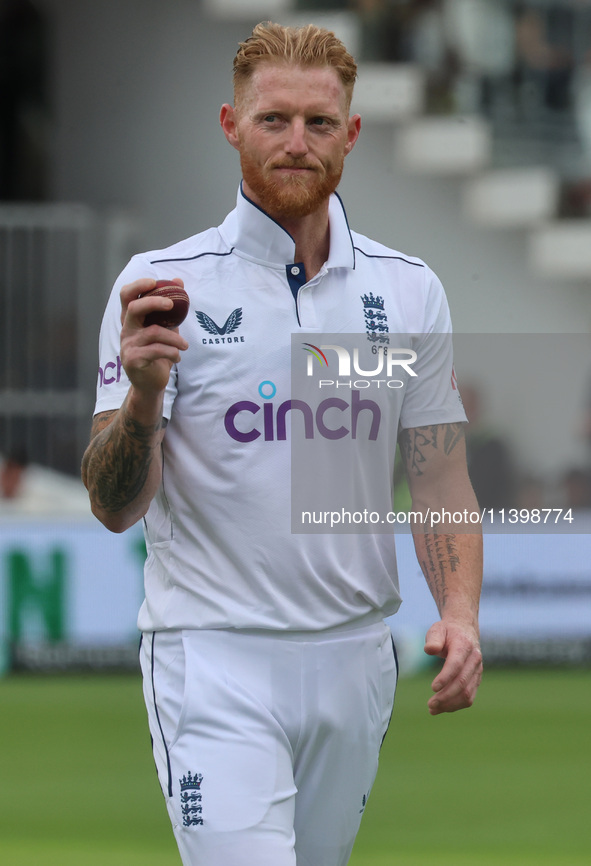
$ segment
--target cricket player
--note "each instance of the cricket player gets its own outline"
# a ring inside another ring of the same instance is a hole
[[[426,264],[351,231],[337,189],[345,159],[359,140],[361,117],[348,114],[357,70],[354,60],[334,34],[313,26],[290,28],[268,23],[257,25],[234,59],[234,105],[222,105],[220,120],[224,137],[239,154],[243,177],[235,207],[221,224],[170,247],[135,256],[119,277],[107,306],[100,335],[100,371],[93,429],[82,470],[94,513],[111,531],[122,532],[142,519],[146,538],[145,597],[139,616],[144,691],[158,775],[183,863],[196,866],[346,866],[377,769],[379,751],[392,711],[398,669],[390,632],[383,620],[400,606],[393,532],[291,532],[291,488],[306,466],[293,467],[293,444],[326,446],[321,471],[363,482],[368,459],[375,469],[379,500],[391,504],[393,463],[397,436],[406,465],[414,509],[424,515],[477,509],[466,468],[463,428],[465,417],[452,369],[449,311],[441,283]],[[481,678],[478,619],[481,572],[480,534],[437,525],[415,532],[416,553],[441,615],[426,636],[426,652],[444,659],[427,706],[433,716],[471,706]],[[383,388],[360,392],[353,384],[316,403],[292,392],[291,339],[327,358],[324,334],[360,334],[364,350],[392,359],[390,333],[408,335],[408,361]],[[143,323],[148,312],[170,308],[170,299],[145,296],[158,279],[184,286],[190,298],[190,314],[177,330]],[[339,462],[342,445],[352,457]]]

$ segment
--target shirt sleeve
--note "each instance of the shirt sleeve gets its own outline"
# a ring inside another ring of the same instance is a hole
[[[99,336],[99,363],[96,394],[95,414],[120,408],[127,394],[130,383],[121,362],[120,349],[121,317],[120,291],[123,286],[137,279],[144,278],[158,278],[153,266],[141,256],[135,256],[124,269],[114,285],[105,310]],[[174,400],[176,395],[177,368],[175,364],[171,370],[169,381],[165,392],[163,414],[165,418],[170,419]]]
[[[458,388],[453,365],[453,350],[451,320],[447,300],[441,283],[435,274],[427,267],[425,278],[425,307],[424,330],[413,341],[413,349],[418,354],[412,368],[417,375],[409,379],[404,398],[400,419],[400,427],[405,428],[467,421]]]

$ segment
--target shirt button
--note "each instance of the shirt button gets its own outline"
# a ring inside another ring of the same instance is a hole
[[[299,267],[294,265],[294,266],[291,267],[291,274],[294,276],[298,276],[300,273],[300,269]]]

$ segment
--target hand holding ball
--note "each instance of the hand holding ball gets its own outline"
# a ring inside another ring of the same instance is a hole
[[[187,315],[189,310],[189,297],[185,290],[180,286],[172,284],[165,280],[158,280],[155,288],[142,294],[141,297],[163,297],[170,298],[173,302],[173,308],[166,310],[157,310],[149,313],[145,316],[144,323],[144,328],[154,324],[167,328],[176,328],[183,322]]]

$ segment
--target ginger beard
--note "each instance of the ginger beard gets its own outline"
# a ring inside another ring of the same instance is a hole
[[[305,217],[317,210],[337,188],[342,174],[344,163],[344,152],[337,164],[329,160],[324,164],[313,164],[304,159],[298,160],[285,157],[262,167],[243,145],[240,149],[240,159],[243,179],[255,195],[262,208],[271,216],[292,219]],[[300,176],[291,174],[281,175],[274,169],[281,168],[305,168],[310,169]]]

